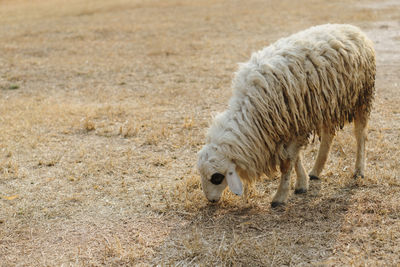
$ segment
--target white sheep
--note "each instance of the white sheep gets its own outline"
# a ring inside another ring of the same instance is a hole
[[[198,155],[198,169],[200,173],[203,190],[208,200],[214,202],[219,200],[222,192],[227,185],[234,194],[242,195],[243,191],[242,180],[250,184],[263,174],[270,175],[280,166],[281,176],[280,184],[271,204],[272,208],[284,204],[289,195],[290,175],[293,167],[297,175],[294,193],[305,193],[308,189],[308,178],[302,164],[301,150],[308,142],[310,135],[316,134],[320,137],[321,143],[315,164],[309,175],[310,179],[318,179],[326,161],[335,132],[345,124],[354,120],[355,135],[357,142],[357,151],[354,176],[364,177],[366,127],[370,112],[374,93],[376,68],[373,44],[359,28],[350,25],[328,24],[313,27],[277,41],[260,51],[253,54],[249,61],[240,65],[233,81],[233,95],[230,100],[227,110],[215,117],[207,134],[206,143]]]

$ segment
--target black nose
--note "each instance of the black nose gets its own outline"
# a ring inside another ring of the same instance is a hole
[[[213,203],[219,202],[218,201],[218,200],[208,200]]]

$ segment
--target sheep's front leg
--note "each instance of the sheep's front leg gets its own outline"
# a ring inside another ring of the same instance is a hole
[[[323,129],[321,135],[321,141],[316,161],[315,162],[314,166],[309,175],[310,179],[313,180],[319,180],[320,173],[321,173],[324,166],[327,160],[330,149],[334,136],[334,134],[325,129]]]
[[[276,207],[284,204],[287,199],[289,194],[290,184],[290,178],[291,172],[295,163],[295,160],[287,159],[289,160],[282,161],[280,165],[281,173],[281,178],[279,186],[277,191],[271,203],[271,207]]]
[[[295,194],[303,194],[307,192],[309,184],[308,183],[308,177],[303,166],[302,161],[302,157],[301,153],[299,153],[295,165],[295,170],[297,177],[297,178],[295,186]]]

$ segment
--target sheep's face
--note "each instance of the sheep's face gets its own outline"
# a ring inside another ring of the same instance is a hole
[[[207,144],[198,154],[198,161],[197,166],[200,173],[202,186],[204,192],[207,199],[212,202],[217,202],[220,198],[223,191],[228,185],[232,192],[236,194],[241,195],[243,190],[241,182],[235,170],[236,166],[228,159],[224,155],[218,151],[218,146],[211,144]]]

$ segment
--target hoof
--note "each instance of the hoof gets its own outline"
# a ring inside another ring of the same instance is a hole
[[[307,191],[307,189],[295,189],[294,193],[297,194],[305,194]]]
[[[320,178],[318,176],[310,175],[309,176],[310,180],[320,180]]]
[[[285,203],[281,202],[271,202],[271,207],[273,208],[277,208],[285,205]]]
[[[363,179],[364,177],[364,175],[362,174],[357,174],[357,173],[353,175],[353,178],[356,179],[359,177]]]

